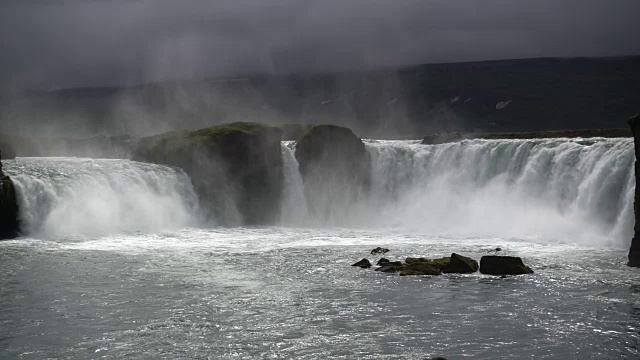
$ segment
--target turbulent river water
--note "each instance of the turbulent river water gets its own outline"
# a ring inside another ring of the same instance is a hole
[[[351,202],[325,202],[320,213],[308,206],[304,188],[293,153],[295,143],[282,143],[286,183],[280,223],[270,227],[226,228],[202,220],[189,177],[178,169],[129,161],[61,158],[21,158],[2,163],[17,185],[24,237],[0,243],[0,358],[203,358],[240,359],[267,358],[422,359],[438,355],[453,359],[634,359],[640,357],[640,272],[624,265],[633,225],[633,144],[630,139],[476,140],[428,147],[411,141],[366,141],[372,156],[372,188],[368,195]],[[391,248],[388,258],[401,259],[407,256],[441,257],[456,252],[478,259],[500,246],[504,254],[519,256],[536,271],[531,275],[503,279],[479,274],[430,277],[401,277],[353,268],[349,265],[363,257],[376,245]]]

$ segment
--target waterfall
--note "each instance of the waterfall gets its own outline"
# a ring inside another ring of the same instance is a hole
[[[284,166],[284,189],[282,197],[280,225],[297,227],[312,226],[329,226],[402,229],[432,236],[509,238],[550,242],[567,242],[610,247],[627,247],[633,229],[634,155],[632,139],[597,139],[473,140],[437,145],[422,145],[416,141],[365,141],[372,160],[370,190],[353,197],[343,195],[346,189],[339,185],[312,189],[302,179],[296,159],[294,142],[283,142],[281,148]],[[121,160],[105,160],[62,158],[20,158],[4,162],[4,170],[15,182],[19,201],[21,225],[24,235],[43,237],[94,235],[129,232],[154,232],[202,224],[198,203],[189,177],[182,171],[172,167]],[[315,211],[311,201],[322,201],[321,213]]]
[[[281,224],[287,226],[301,226],[306,225],[309,216],[304,191],[304,186],[302,177],[299,170],[299,165],[295,157],[295,142],[291,141],[286,141],[282,143],[282,153],[284,169],[284,178],[285,182],[281,210]]]
[[[551,242],[570,242],[603,246],[626,247],[632,235],[633,226],[634,156],[632,139],[599,139],[478,140],[437,145],[422,145],[415,141],[365,141],[372,158],[372,186],[367,198],[345,208],[342,204],[333,210],[331,219],[318,219],[309,214],[306,221],[314,224],[366,227],[389,227],[411,229],[440,236],[503,237],[540,240]],[[289,207],[302,205],[286,202],[283,206],[285,212],[301,213]],[[295,171],[297,165],[287,165],[288,171]],[[296,188],[297,195],[305,192]]]
[[[123,160],[106,160],[63,158],[20,158],[4,162],[6,172],[15,182],[19,205],[21,226],[24,236],[55,237],[108,234],[126,232],[149,232],[194,225],[196,221],[197,199],[188,176],[178,169],[169,167]]]

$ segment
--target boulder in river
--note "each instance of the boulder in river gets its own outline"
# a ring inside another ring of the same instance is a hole
[[[374,248],[376,249],[371,250],[370,254],[372,255],[385,254],[389,252],[390,250],[386,248],[378,247]]]
[[[386,261],[388,262],[380,263],[380,267],[376,269],[376,271],[388,273],[391,273],[400,272],[407,266],[400,261]]]
[[[527,266],[525,266],[521,258],[508,256],[482,256],[480,263],[480,272],[484,274],[495,275],[514,275],[529,274],[533,273],[533,270]]]
[[[461,273],[459,274],[472,273],[478,271],[479,266],[477,261],[468,257],[463,256],[455,253],[452,253],[449,264],[445,266],[442,270],[442,272],[447,273]]]
[[[364,258],[363,259],[353,264],[352,266],[363,268],[367,269],[368,268],[372,267],[372,265],[368,259]]]
[[[441,275],[442,273],[440,269],[439,269],[431,263],[427,262],[414,262],[416,263],[407,264],[400,272],[400,276],[419,275]]]

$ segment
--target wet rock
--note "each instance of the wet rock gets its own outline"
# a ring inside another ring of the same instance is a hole
[[[448,266],[451,260],[451,258],[449,257],[445,257],[441,258],[437,258],[429,261],[437,268],[441,270],[442,270]]]
[[[374,248],[376,249],[371,250],[370,254],[372,255],[385,254],[389,252],[390,250],[386,248],[378,247]]]
[[[632,131],[634,139],[634,145],[636,162],[635,163],[635,178],[636,182],[634,200],[634,212],[635,216],[634,237],[633,237],[628,255],[628,266],[635,267],[640,267],[640,183],[639,179],[640,173],[640,164],[637,159],[640,159],[640,114],[639,114],[627,120]]]
[[[403,270],[400,273],[401,276],[415,275],[433,275],[433,276],[442,274],[441,270],[436,267],[432,264],[428,262],[414,262],[416,263],[407,264]]]
[[[484,274],[495,275],[517,275],[534,273],[532,269],[524,265],[522,259],[518,257],[504,256],[482,256],[480,263],[480,272]]]
[[[388,259],[384,258],[380,258],[376,264],[376,265],[381,266],[386,263],[388,263],[391,261]]]
[[[420,258],[408,257],[405,259],[405,263],[409,264],[421,262],[429,262],[432,261],[426,258]]]
[[[10,177],[4,175],[2,171],[2,164],[0,161],[0,240],[5,239],[9,239],[17,237],[19,232],[18,211],[16,192],[14,184]],[[2,156],[0,153],[0,159]]]
[[[450,262],[442,270],[442,272],[447,273],[457,273],[461,274],[472,273],[477,272],[479,267],[478,262],[473,259],[454,253],[453,252],[450,258]]]
[[[352,266],[358,267],[366,269],[367,269],[373,266],[372,265],[368,259],[364,258],[359,261],[353,264]]]
[[[381,267],[377,268],[375,271],[387,273],[392,273],[399,272],[405,269],[407,267],[402,262],[398,261],[392,261],[394,262],[389,261],[382,264],[381,263]]]

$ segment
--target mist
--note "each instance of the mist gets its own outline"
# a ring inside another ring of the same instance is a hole
[[[425,1],[411,0],[399,2],[357,0],[346,3],[334,0],[318,2],[285,0],[269,1],[196,1],[178,2],[169,0],[30,2],[9,0],[0,5],[0,48],[4,55],[0,61],[0,83],[4,89],[42,89],[135,84],[180,79],[196,79],[207,76],[221,77],[262,73],[270,74],[348,69],[364,69],[434,62],[458,62],[508,58],[630,55],[640,53],[640,34],[636,17],[640,10],[640,3],[633,0],[596,1],[518,1],[496,0],[474,1]]]
[[[552,57],[595,57],[640,54],[640,32],[634,15],[640,12],[640,3],[633,1],[542,1],[534,2],[495,0],[477,1],[405,1],[393,4],[377,0],[306,2],[288,0],[272,1],[134,1],[66,1],[62,3],[5,1],[0,7],[0,134],[46,137],[145,136],[178,129],[195,129],[236,121],[255,121],[276,125],[288,123],[314,124],[327,123],[348,126],[363,138],[415,138],[438,131],[485,130],[527,130],[534,118],[540,128],[572,128],[588,122],[596,127],[620,127],[612,121],[630,116],[633,89],[616,85],[603,97],[599,94],[576,95],[576,91],[588,91],[589,87],[555,86],[576,99],[583,99],[601,110],[607,104],[607,117],[579,103],[565,102],[574,113],[570,117],[548,113],[534,113],[531,109],[557,109],[556,105],[529,101],[549,93],[546,87],[539,94],[519,89],[538,77],[533,72],[550,68],[547,63],[519,69],[524,75],[502,90],[494,86],[494,78],[468,79],[468,75],[484,71],[475,67],[406,68],[416,64],[449,63],[502,59]],[[506,111],[496,112],[494,106],[498,101],[516,100]],[[549,79],[569,74],[575,66],[567,64]],[[637,84],[615,68],[619,83]],[[486,70],[487,76],[504,71],[504,65]],[[473,101],[463,104],[450,101],[460,96]],[[612,73],[588,75],[596,79],[609,78]],[[617,108],[608,107],[615,100]],[[582,118],[580,124],[570,122]]]

